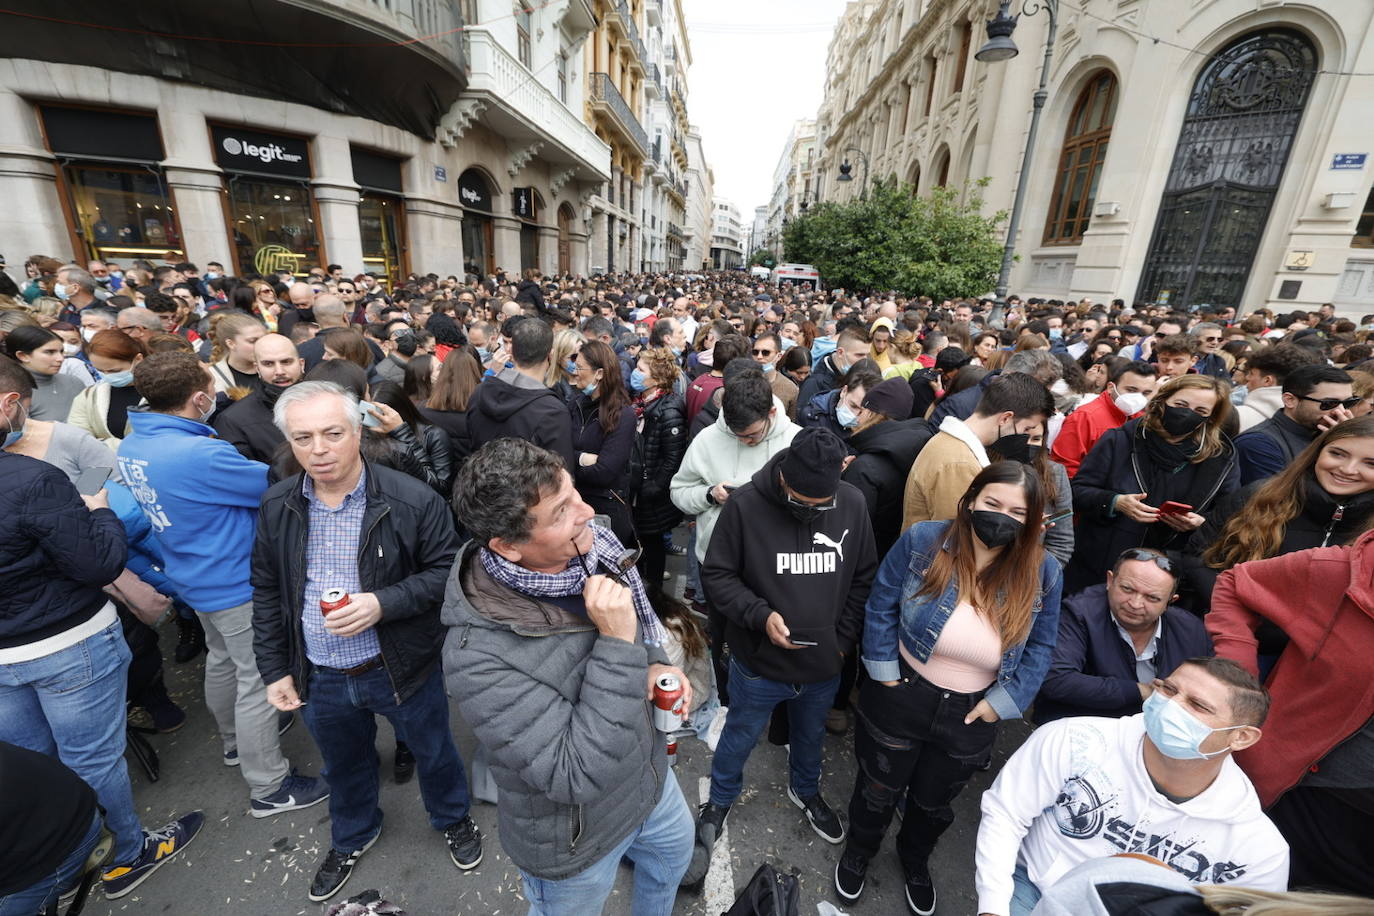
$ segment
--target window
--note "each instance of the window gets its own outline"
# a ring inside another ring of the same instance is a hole
[[[305,182],[278,181],[252,176],[231,175],[227,181],[227,202],[233,239],[240,271],[256,270],[265,274],[269,266],[289,265],[293,273],[304,275],[307,266],[323,263],[315,227],[309,185]]]
[[[954,76],[953,93],[960,93],[964,86],[965,73],[968,66],[971,36],[971,28],[968,23],[964,23],[959,30],[961,34],[956,69]]]
[[[181,240],[169,193],[160,170],[83,164],[68,164],[63,169],[77,225],[77,233],[85,244],[87,258],[162,257],[169,249],[181,253]]]
[[[468,27],[472,27],[480,24],[477,10],[478,4],[478,0],[461,0],[460,8],[463,24]]]
[[[531,43],[532,9],[521,4],[515,8],[515,17],[517,29],[517,43],[519,60],[528,68],[532,68],[532,50]]]
[[[1374,248],[1374,188],[1372,188],[1363,208],[1360,218],[1357,224],[1356,233],[1352,240],[1352,247]]]
[[[936,59],[933,55],[929,55],[926,59],[925,74],[926,72],[926,92],[923,113],[923,117],[929,117],[932,111],[934,94],[937,65]]]
[[[568,101],[568,65],[569,61],[566,51],[560,50],[557,59],[557,88],[559,101],[567,105]]]
[[[1104,71],[1089,81],[1080,94],[1071,113],[1059,162],[1044,235],[1044,244],[1078,244],[1087,229],[1109,142],[1117,98],[1116,81],[1110,73]]]

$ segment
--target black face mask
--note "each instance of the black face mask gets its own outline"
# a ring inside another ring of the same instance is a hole
[[[1022,531],[1023,523],[1001,512],[981,510],[971,510],[969,514],[974,533],[983,544],[992,549],[1000,548],[1014,541]]]
[[[801,523],[808,524],[816,520],[821,514],[822,510],[817,507],[802,506],[795,503],[789,503],[788,508],[793,517]]]
[[[988,451],[992,451],[1004,459],[1025,463],[1029,463],[1033,460],[1034,452],[1029,444],[1029,434],[1001,435],[990,447]]]
[[[1168,436],[1185,436],[1195,432],[1208,419],[1188,408],[1173,406],[1166,406],[1163,411],[1161,423]]]

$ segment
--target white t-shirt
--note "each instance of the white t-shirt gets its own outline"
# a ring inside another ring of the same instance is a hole
[[[1256,889],[1280,891],[1287,889],[1289,858],[1287,843],[1263,813],[1251,782],[1232,759],[1226,759],[1216,780],[1203,793],[1183,803],[1172,802],[1154,788],[1143,761],[1144,717],[1140,715],[1118,719],[1087,717],[1061,719],[1041,727],[1010,758],[990,789],[984,793],[976,853],[979,913],[1009,914],[1015,866],[1024,865],[1032,882],[1044,889],[1083,861],[1124,852],[1142,853],[1158,858],[1194,884],[1237,884]]]

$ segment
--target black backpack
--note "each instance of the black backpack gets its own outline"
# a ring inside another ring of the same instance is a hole
[[[765,863],[758,868],[731,908],[721,916],[799,916],[799,902],[800,892],[798,879],[792,874],[781,874],[770,864]]]

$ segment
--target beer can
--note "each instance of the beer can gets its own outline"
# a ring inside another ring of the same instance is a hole
[[[655,681],[653,696],[654,709],[653,713],[654,725],[658,730],[669,733],[681,728],[684,716],[683,701],[684,692],[679,678],[672,674],[663,674]]]
[[[321,594],[320,603],[320,608],[322,615],[326,616],[331,612],[344,606],[351,601],[349,594],[343,588],[331,588],[326,590]]]
[[[667,735],[666,742],[667,740],[666,750],[668,762],[670,766],[676,766],[677,760],[677,756],[678,742],[676,737],[671,733]]]

